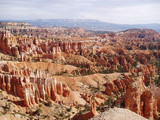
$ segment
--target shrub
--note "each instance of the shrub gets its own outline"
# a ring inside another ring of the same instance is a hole
[[[72,107],[65,109],[68,111],[66,112],[71,112],[72,111]]]
[[[38,108],[35,112],[35,114],[39,116],[42,112],[40,108]]]
[[[125,72],[122,66],[120,65],[116,67],[118,67],[117,73],[118,72],[122,73]]]
[[[45,105],[51,107],[52,105],[52,104],[51,100],[48,100],[46,104],[45,102]]]
[[[160,76],[154,80],[156,86],[159,87],[160,85]]]

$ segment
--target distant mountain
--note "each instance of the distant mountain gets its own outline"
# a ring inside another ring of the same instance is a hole
[[[85,29],[95,31],[113,31],[115,32],[124,30],[129,29],[138,29],[136,28],[141,29],[141,28],[144,29],[151,29],[155,30],[160,33],[160,24],[137,24],[133,25],[125,24],[116,24],[104,22],[94,19],[36,19],[34,20],[5,20],[7,21],[22,22],[26,22],[30,24],[31,25],[39,27],[72,27],[70,28],[77,27],[83,27]],[[1,19],[0,21],[2,21]]]

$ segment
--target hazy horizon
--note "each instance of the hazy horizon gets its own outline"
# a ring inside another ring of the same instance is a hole
[[[15,21],[21,22],[25,21],[26,23],[27,20],[30,21],[34,20],[32,21],[37,20],[57,20],[55,19],[59,20],[63,19],[61,20],[96,20],[102,22],[113,24],[127,25],[142,25],[155,24],[160,24],[160,23],[138,23],[136,24],[137,23],[133,24],[135,23],[131,24],[127,23],[129,24],[125,23],[116,23],[104,21],[96,19],[82,19],[78,18],[80,19],[72,18],[67,19],[69,18],[58,18],[44,19],[39,18],[35,19],[0,19],[0,22],[17,22]]]
[[[0,3],[0,19],[3,20],[24,20],[45,19],[95,19],[104,22],[120,24],[150,24],[159,23],[160,25],[160,16],[158,12],[159,10],[160,12],[160,1],[158,0],[129,0],[131,1],[125,0],[72,0],[68,1],[64,0],[26,0],[28,1],[22,0],[1,0]]]

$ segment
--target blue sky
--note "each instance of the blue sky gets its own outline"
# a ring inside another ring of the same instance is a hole
[[[0,0],[0,19],[14,19],[18,20],[27,19],[62,19],[96,19],[107,22],[123,24],[139,24],[156,23],[160,23],[160,0]]]

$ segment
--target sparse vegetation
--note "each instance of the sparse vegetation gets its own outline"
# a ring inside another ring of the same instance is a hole
[[[120,65],[118,65],[117,68],[119,69],[116,71],[122,73],[125,72],[123,67]]]
[[[57,76],[63,75],[68,73],[67,70],[65,70],[62,68],[60,72],[56,72],[55,75],[59,75]]]
[[[158,88],[160,85],[160,76],[156,78],[155,79],[154,81],[156,85]]]

